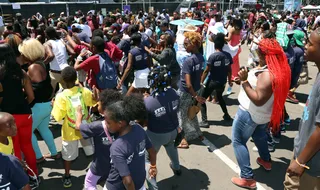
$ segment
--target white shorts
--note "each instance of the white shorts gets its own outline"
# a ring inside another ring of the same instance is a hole
[[[86,155],[87,156],[91,156],[94,152],[93,145],[92,147],[91,139],[79,139],[81,140],[69,141],[62,141],[62,152],[61,150],[63,160],[68,161],[72,161],[74,160],[78,157],[79,153],[79,141]]]
[[[137,89],[140,88],[149,88],[148,81],[148,76],[150,71],[149,68],[145,68],[147,69],[139,70],[135,71],[134,74],[135,75],[134,80],[132,86]]]

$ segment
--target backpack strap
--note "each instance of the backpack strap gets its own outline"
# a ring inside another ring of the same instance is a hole
[[[110,142],[112,143],[113,141],[110,135],[106,125],[105,121],[102,121],[102,125],[106,134],[109,141]]]

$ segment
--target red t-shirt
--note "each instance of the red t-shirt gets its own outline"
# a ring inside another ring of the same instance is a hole
[[[87,72],[87,80],[88,84],[90,87],[91,88],[95,85],[98,89],[96,80],[95,76],[100,72],[99,57],[99,55],[93,55],[81,63],[80,62],[79,68]]]
[[[88,50],[88,47],[84,45],[76,45],[74,49],[75,52],[78,56],[81,52],[83,48],[84,49]]]
[[[121,50],[116,46],[118,45],[116,45],[111,42],[105,42],[105,50],[108,54],[109,56],[112,60],[112,61],[116,62],[120,61],[123,55],[122,50]]]

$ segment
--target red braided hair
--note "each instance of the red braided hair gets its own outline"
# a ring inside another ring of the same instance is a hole
[[[271,118],[269,125],[272,129],[273,132],[277,132],[280,128],[280,122],[282,122],[284,117],[284,106],[288,92],[290,87],[291,79],[291,70],[288,63],[287,58],[282,48],[276,40],[277,39],[263,38],[259,43],[259,50],[265,57],[266,64],[270,73],[270,76],[272,80],[272,88],[274,96],[274,100]]]

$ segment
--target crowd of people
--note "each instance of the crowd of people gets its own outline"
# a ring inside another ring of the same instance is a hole
[[[178,148],[188,149],[191,140],[205,139],[200,128],[209,128],[206,103],[212,102],[220,105],[224,121],[232,121],[232,146],[241,171],[240,176],[231,178],[232,184],[254,190],[257,186],[250,163],[249,152],[246,144],[251,136],[256,146],[253,150],[259,153],[256,162],[268,172],[272,169],[271,153],[280,141],[281,134],[290,124],[290,118],[285,107],[285,102],[300,103],[294,93],[298,86],[309,82],[307,61],[313,62],[320,70],[320,14],[301,12],[279,12],[270,10],[227,12],[204,8],[190,13],[174,12],[171,18],[167,11],[147,13],[142,12],[121,14],[120,10],[104,16],[100,13],[76,11],[75,16],[67,16],[62,12],[58,18],[53,13],[47,18],[38,13],[28,20],[18,13],[13,24],[9,24],[1,30],[0,55],[0,188],[5,189],[38,189],[40,182],[37,165],[48,159],[64,160],[63,188],[72,187],[71,175],[72,163],[79,155],[79,142],[87,156],[93,157],[83,185],[86,190],[95,190],[100,179],[106,178],[104,190],[144,189],[157,190],[157,155],[162,145],[171,161],[169,165],[175,175],[180,176],[182,172],[179,161]],[[299,131],[294,143],[294,155],[285,175],[284,189],[320,189],[320,140],[319,91],[320,79],[317,75],[300,123]],[[223,94],[227,86],[227,94],[231,94],[233,85],[241,85],[238,97],[239,107],[235,116],[230,116]],[[62,144],[56,145],[49,124],[53,121],[62,122],[61,132]],[[191,24],[173,25],[169,21],[187,18],[203,21],[203,25],[195,26]],[[248,65],[240,68],[241,45],[249,46]],[[35,133],[37,129],[51,153],[45,155],[41,152]],[[196,116],[201,111],[201,122]],[[61,153],[57,151],[57,146],[62,146]]]

